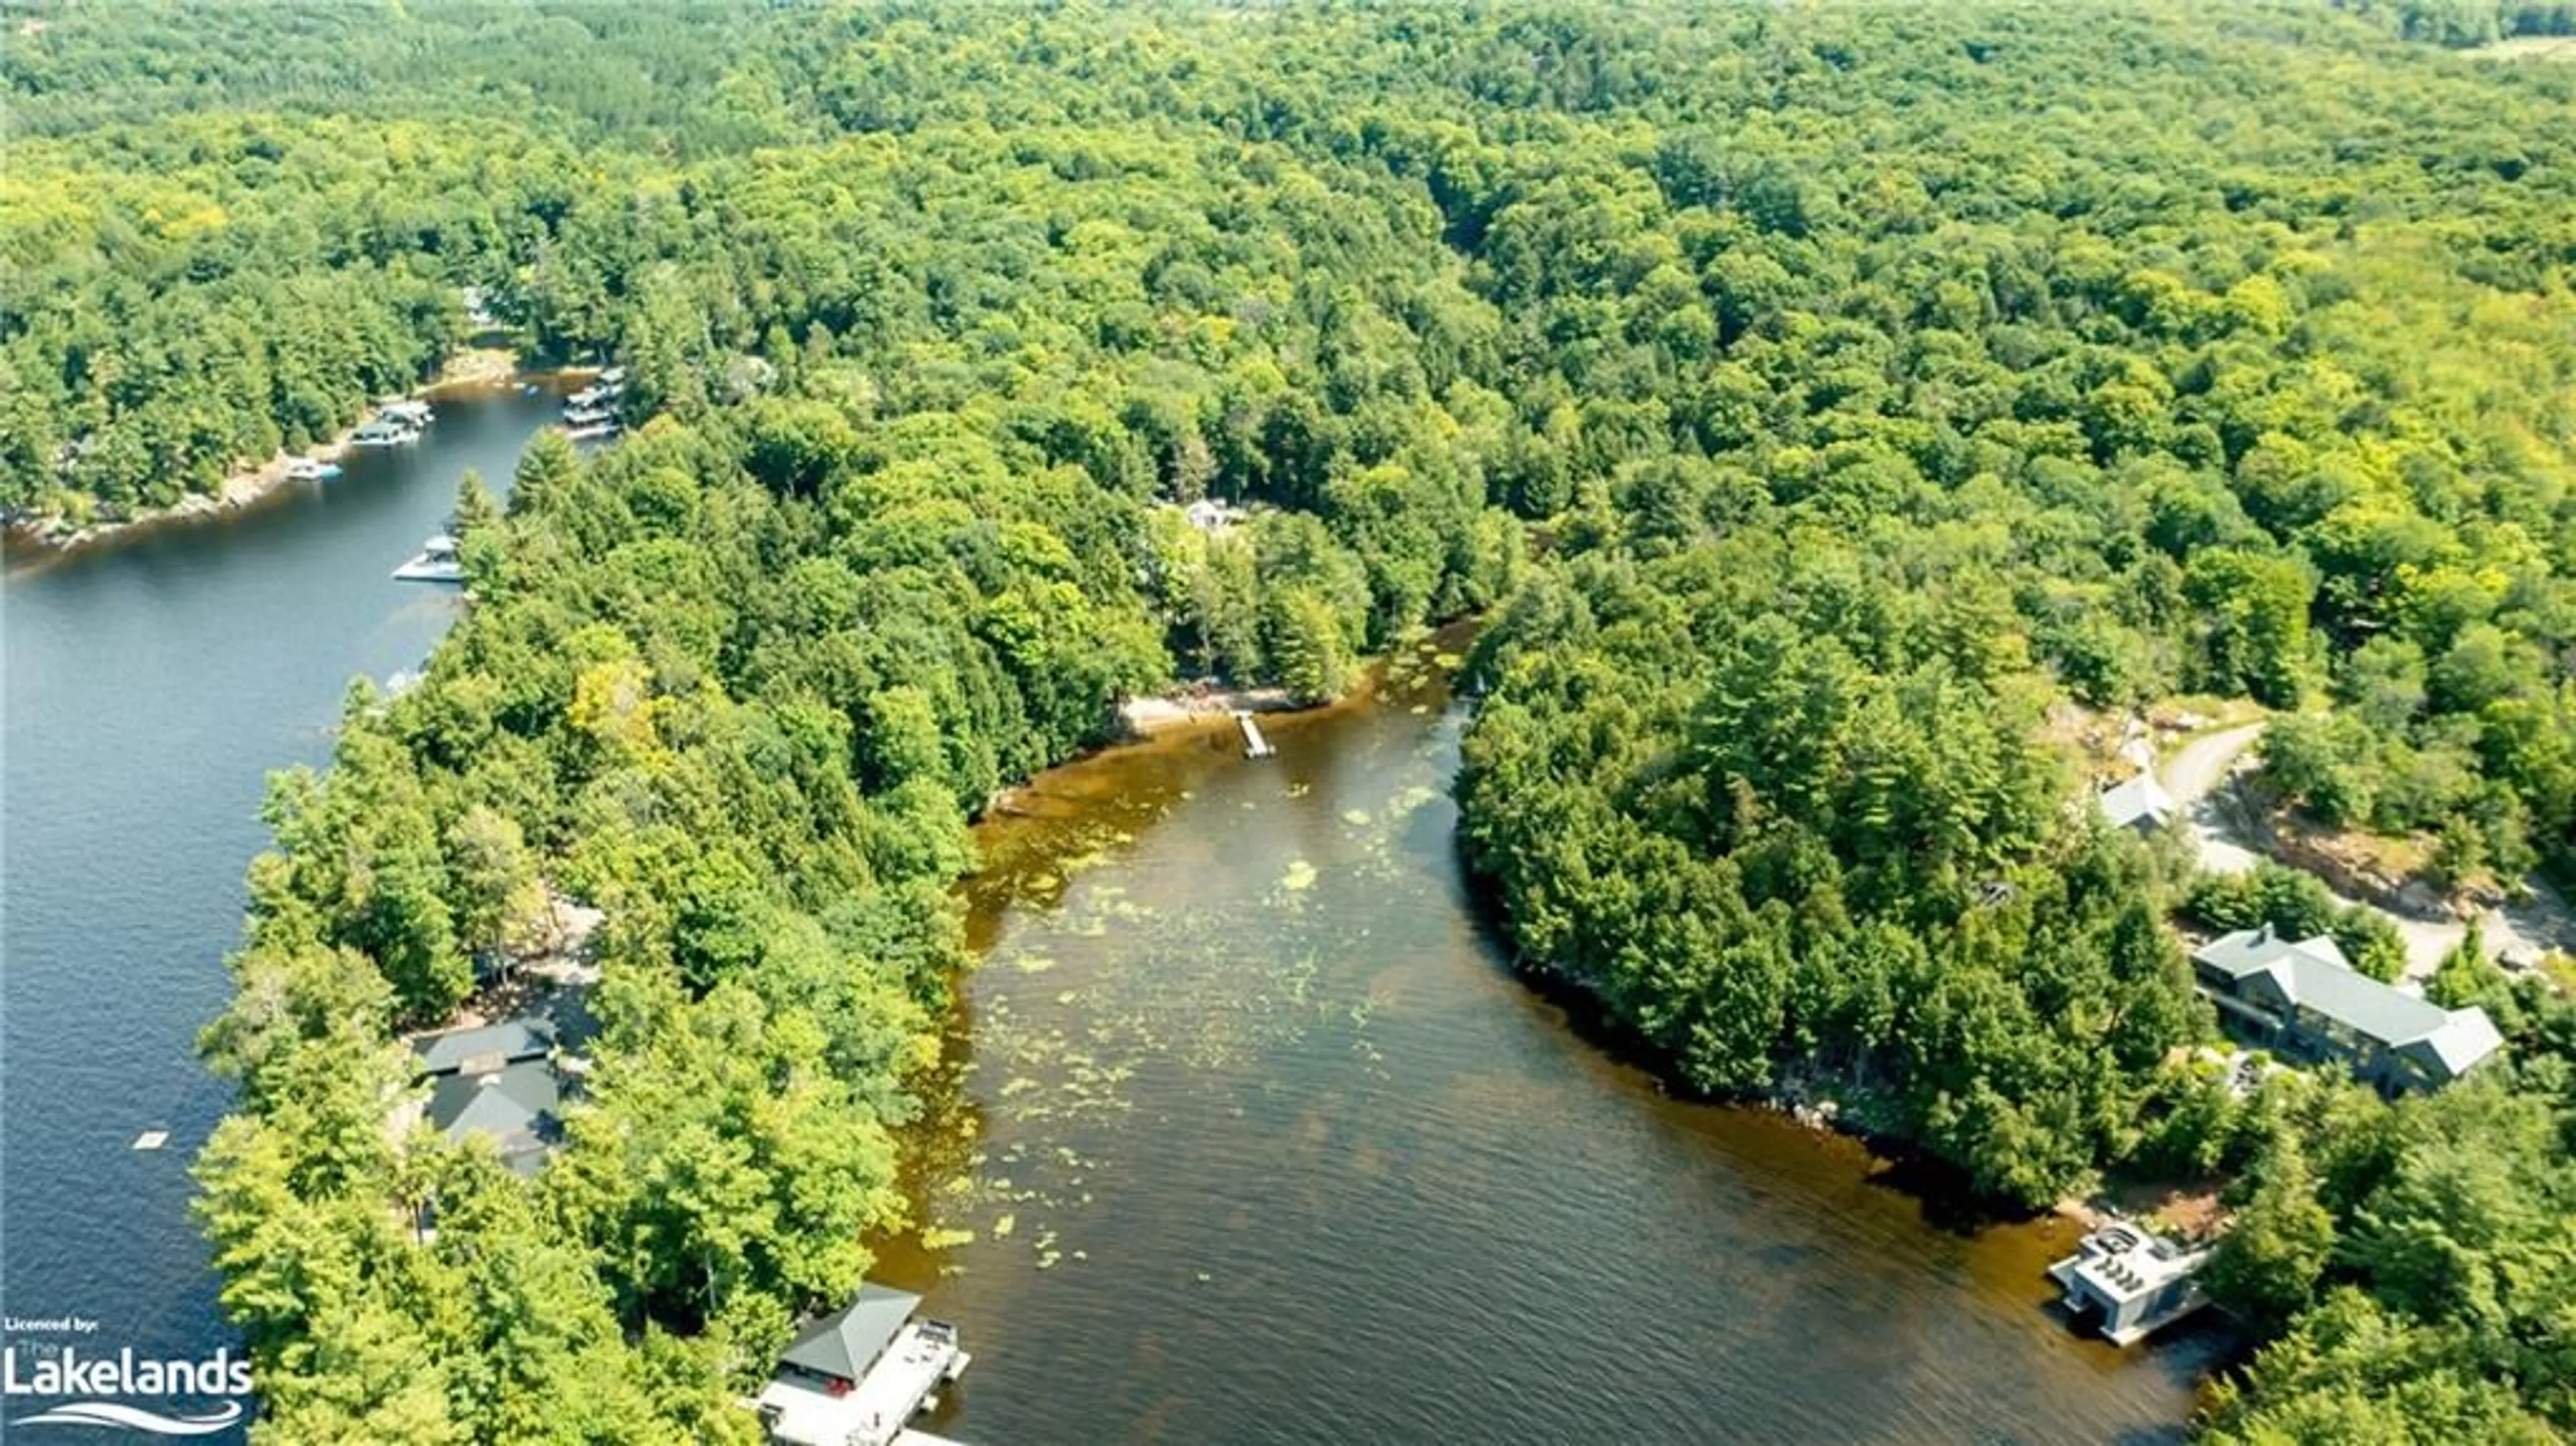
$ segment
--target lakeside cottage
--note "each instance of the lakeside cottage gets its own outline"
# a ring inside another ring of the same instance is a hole
[[[2386,1095],[2440,1088],[2477,1067],[2501,1051],[2501,1035],[2482,1008],[2450,1010],[2356,972],[2330,936],[2291,940],[2267,926],[2233,932],[2203,945],[2192,954],[2198,986],[2228,1022],[2258,1045],[2288,1057],[2311,1062],[2338,1061]]]
[[[425,1036],[414,1044],[421,1077],[431,1088],[424,1116],[447,1140],[458,1141],[477,1134],[492,1138],[505,1165],[520,1175],[534,1175],[560,1138],[564,1087],[553,1058],[558,1035],[547,1021],[523,1018]]]

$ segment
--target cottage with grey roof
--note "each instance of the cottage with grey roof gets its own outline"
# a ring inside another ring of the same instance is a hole
[[[543,1019],[520,1018],[424,1036],[413,1043],[422,1082],[431,1087],[423,1117],[447,1140],[458,1142],[477,1135],[491,1141],[508,1167],[523,1175],[534,1175],[561,1136],[564,1082],[555,1062],[556,1030]]]
[[[534,1175],[560,1136],[562,1085],[552,1066],[543,1060],[518,1062],[485,1074],[458,1073],[435,1078],[426,1111],[427,1121],[447,1139],[459,1142],[476,1135],[490,1139],[507,1167],[522,1175]]]
[[[2228,933],[2192,953],[2199,986],[2232,1025],[2274,1052],[2311,1061],[2338,1060],[2386,1094],[2434,1089],[2448,1084],[2499,1053],[2503,1041],[2494,1024],[2481,1008],[2448,1009],[2358,973],[2329,935],[2294,941],[2267,926]]]

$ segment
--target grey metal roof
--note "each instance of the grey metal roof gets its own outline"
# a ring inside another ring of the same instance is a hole
[[[2354,971],[2330,936],[2292,942],[2267,927],[2230,933],[2193,952],[2195,961],[2224,972],[2238,982],[2257,974],[2267,974],[2289,1000],[2388,1047],[2423,1046],[2450,1076],[2456,1076],[2501,1048],[2501,1036],[2482,1008],[2450,1010]]]
[[[2431,1049],[2446,1070],[2455,1077],[2501,1049],[2503,1041],[2497,1027],[2480,1006],[2451,1011],[2445,1024],[2428,1035],[2421,1044]]]
[[[2267,968],[2276,961],[2295,956],[2350,970],[2350,962],[2330,935],[2319,935],[2307,940],[2292,940],[2267,924],[2255,929],[2240,930],[2223,936],[2193,952],[2194,961],[2223,971],[2236,979]]]
[[[825,1376],[858,1381],[900,1331],[920,1304],[920,1296],[868,1281],[849,1305],[810,1324],[782,1356],[781,1362]]]
[[[489,1074],[442,1076],[435,1083],[426,1112],[429,1122],[451,1141],[479,1134],[491,1137],[514,1168],[527,1172],[542,1157],[557,1129],[561,1102],[561,1083],[549,1063],[527,1060]]]
[[[2124,828],[2144,823],[2160,826],[2177,812],[2176,802],[2150,773],[2142,771],[2130,779],[2103,792],[2099,798],[2099,806],[2104,817],[2113,827]]]
[[[555,1030],[544,1020],[521,1018],[424,1037],[415,1044],[422,1073],[435,1075],[455,1073],[471,1066],[498,1066],[545,1057],[555,1045]],[[479,1068],[470,1072],[487,1073],[489,1068]]]

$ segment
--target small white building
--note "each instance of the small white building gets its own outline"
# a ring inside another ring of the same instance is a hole
[[[1223,532],[1245,516],[1243,510],[1217,499],[1202,498],[1188,504],[1183,510],[1184,519],[1194,528],[1206,534],[1212,535]]]
[[[2079,1244],[2078,1253],[2050,1265],[2048,1272],[2064,1289],[2065,1309],[2077,1316],[2097,1315],[2100,1333],[2117,1344],[2129,1345],[2201,1308],[2208,1301],[2193,1277],[2214,1253],[2214,1246],[2188,1247],[2129,1224],[2115,1223],[2089,1234]]]
[[[2099,794],[2098,805],[2105,822],[2114,829],[2126,829],[2141,833],[2152,833],[2164,827],[2179,811],[2177,803],[2149,772],[2142,770],[2130,779]]]

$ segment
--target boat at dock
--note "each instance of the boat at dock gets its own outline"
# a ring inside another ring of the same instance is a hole
[[[416,431],[423,428],[434,419],[434,411],[428,402],[406,399],[386,402],[378,407],[380,417],[411,427]]]
[[[616,419],[614,409],[604,405],[567,407],[564,412],[564,421],[570,425],[591,425]]]
[[[611,419],[567,427],[565,435],[571,440],[577,441],[598,440],[614,437],[620,430],[619,424]]]
[[[319,481],[331,479],[342,474],[342,468],[336,464],[311,457],[298,457],[288,462],[284,469],[284,476],[291,480],[306,481]]]
[[[350,445],[362,447],[388,447],[404,445],[417,441],[422,434],[420,427],[389,417],[379,417],[360,426],[349,437]]]
[[[456,538],[440,533],[425,540],[422,551],[393,571],[391,576],[398,580],[437,583],[462,583],[464,577]]]

